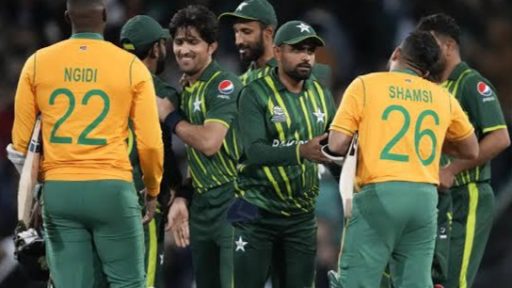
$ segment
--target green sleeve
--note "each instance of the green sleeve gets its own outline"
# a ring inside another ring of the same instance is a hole
[[[294,165],[299,164],[300,160],[298,148],[298,144],[285,147],[272,147],[270,137],[267,132],[265,120],[266,116],[266,105],[259,99],[259,95],[249,85],[241,93],[239,104],[239,111],[240,115],[239,120],[241,140],[244,148],[244,152],[247,165]]]
[[[327,129],[329,128],[334,118],[336,112],[336,108],[333,96],[329,89],[324,89],[324,93],[327,107],[328,113],[327,125]]]
[[[506,124],[496,91],[495,90],[488,80],[477,74],[471,75],[466,78],[463,86],[461,104],[467,113],[470,120],[480,135],[502,128],[506,128]]]
[[[209,86],[206,94],[206,102],[207,112],[205,122],[214,121],[220,122],[230,128],[232,121],[236,118],[237,112],[236,102],[237,103],[240,92],[243,86],[239,79],[234,75],[224,73],[216,78]]]
[[[179,95],[176,89],[169,84],[160,79],[158,76],[153,76],[153,80],[155,88],[155,92],[157,96],[158,97],[164,99],[162,98],[166,98],[168,99],[172,102],[175,107],[179,107]]]

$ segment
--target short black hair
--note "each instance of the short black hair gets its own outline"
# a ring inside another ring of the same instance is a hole
[[[417,30],[426,31],[432,31],[451,38],[456,41],[457,44],[460,44],[460,36],[461,32],[460,28],[455,19],[448,15],[443,13],[438,13],[421,18],[416,28]]]
[[[188,26],[196,28],[199,34],[203,40],[210,44],[217,41],[218,31],[218,21],[216,15],[209,9],[202,5],[190,5],[185,8],[181,9],[175,13],[170,22],[169,26],[169,30],[172,37],[174,37],[176,32],[179,28],[188,27]]]
[[[437,72],[439,63],[441,56],[441,51],[439,46],[435,39],[430,32],[422,31],[414,31],[408,35],[400,45],[402,56],[407,63],[414,68],[419,70],[424,74]]]

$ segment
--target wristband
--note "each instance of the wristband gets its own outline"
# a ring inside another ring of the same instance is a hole
[[[176,110],[167,115],[164,121],[164,125],[174,133],[175,133],[175,129],[177,125],[180,121],[184,120],[179,110]]]

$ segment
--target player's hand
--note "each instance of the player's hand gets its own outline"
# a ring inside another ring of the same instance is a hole
[[[324,155],[321,150],[322,147],[321,142],[326,140],[329,134],[325,133],[321,135],[313,138],[306,143],[299,145],[299,152],[301,157],[318,163],[329,163],[332,161]]]
[[[166,98],[162,98],[156,97],[158,112],[159,119],[162,123],[168,115],[172,112],[175,111],[175,107],[174,106],[170,100]]]
[[[441,191],[449,189],[453,185],[455,178],[455,173],[451,170],[449,165],[444,167],[440,168],[439,180],[440,180],[439,188]]]
[[[190,244],[189,223],[189,217],[187,205],[187,200],[182,197],[175,197],[174,201],[169,210],[168,217],[167,215],[168,220],[166,228],[167,231],[172,230],[173,235],[177,246],[180,247],[186,247]]]
[[[150,222],[153,218],[156,210],[157,202],[157,197],[150,196],[146,191],[145,203],[145,207],[146,213],[143,219],[143,224],[146,224]]]

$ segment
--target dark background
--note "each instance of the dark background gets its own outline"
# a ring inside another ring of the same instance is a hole
[[[512,2],[502,0],[475,0],[425,1],[385,0],[333,1],[309,0],[283,1],[271,0],[281,24],[289,20],[301,19],[311,24],[328,44],[317,52],[317,61],[331,65],[333,72],[331,88],[338,101],[345,87],[356,75],[385,69],[386,62],[393,49],[414,26],[421,16],[437,12],[444,12],[453,16],[462,28],[462,49],[463,59],[476,68],[495,85],[508,124],[512,122]],[[17,178],[16,172],[6,158],[4,148],[9,143],[13,117],[13,101],[18,76],[25,59],[37,49],[69,37],[70,29],[64,18],[65,0],[2,0],[0,4],[0,271],[0,287],[38,287],[28,283],[27,278],[18,268],[12,257],[12,243],[11,239],[16,217],[15,209]],[[497,199],[497,207],[495,223],[479,273],[474,287],[512,287],[512,226],[507,220],[512,217],[512,169],[512,151],[508,149],[493,161],[493,184]],[[209,1],[107,0],[108,23],[105,35],[107,40],[117,43],[120,28],[127,19],[138,14],[147,14],[154,17],[165,27],[176,11],[188,4],[197,3],[204,4],[217,14],[235,9],[240,1]],[[335,267],[340,227],[340,218],[336,187],[335,183],[324,175],[317,211],[319,220],[318,275],[318,287],[324,287],[324,270]],[[168,287],[191,287],[189,251],[170,248],[167,256],[166,275]],[[237,74],[246,68],[240,66],[231,27],[221,24],[220,48],[216,56],[219,62]],[[176,86],[179,75],[171,52],[163,78]],[[178,155],[183,155],[183,149],[178,146]],[[173,247],[169,239],[167,247]]]

